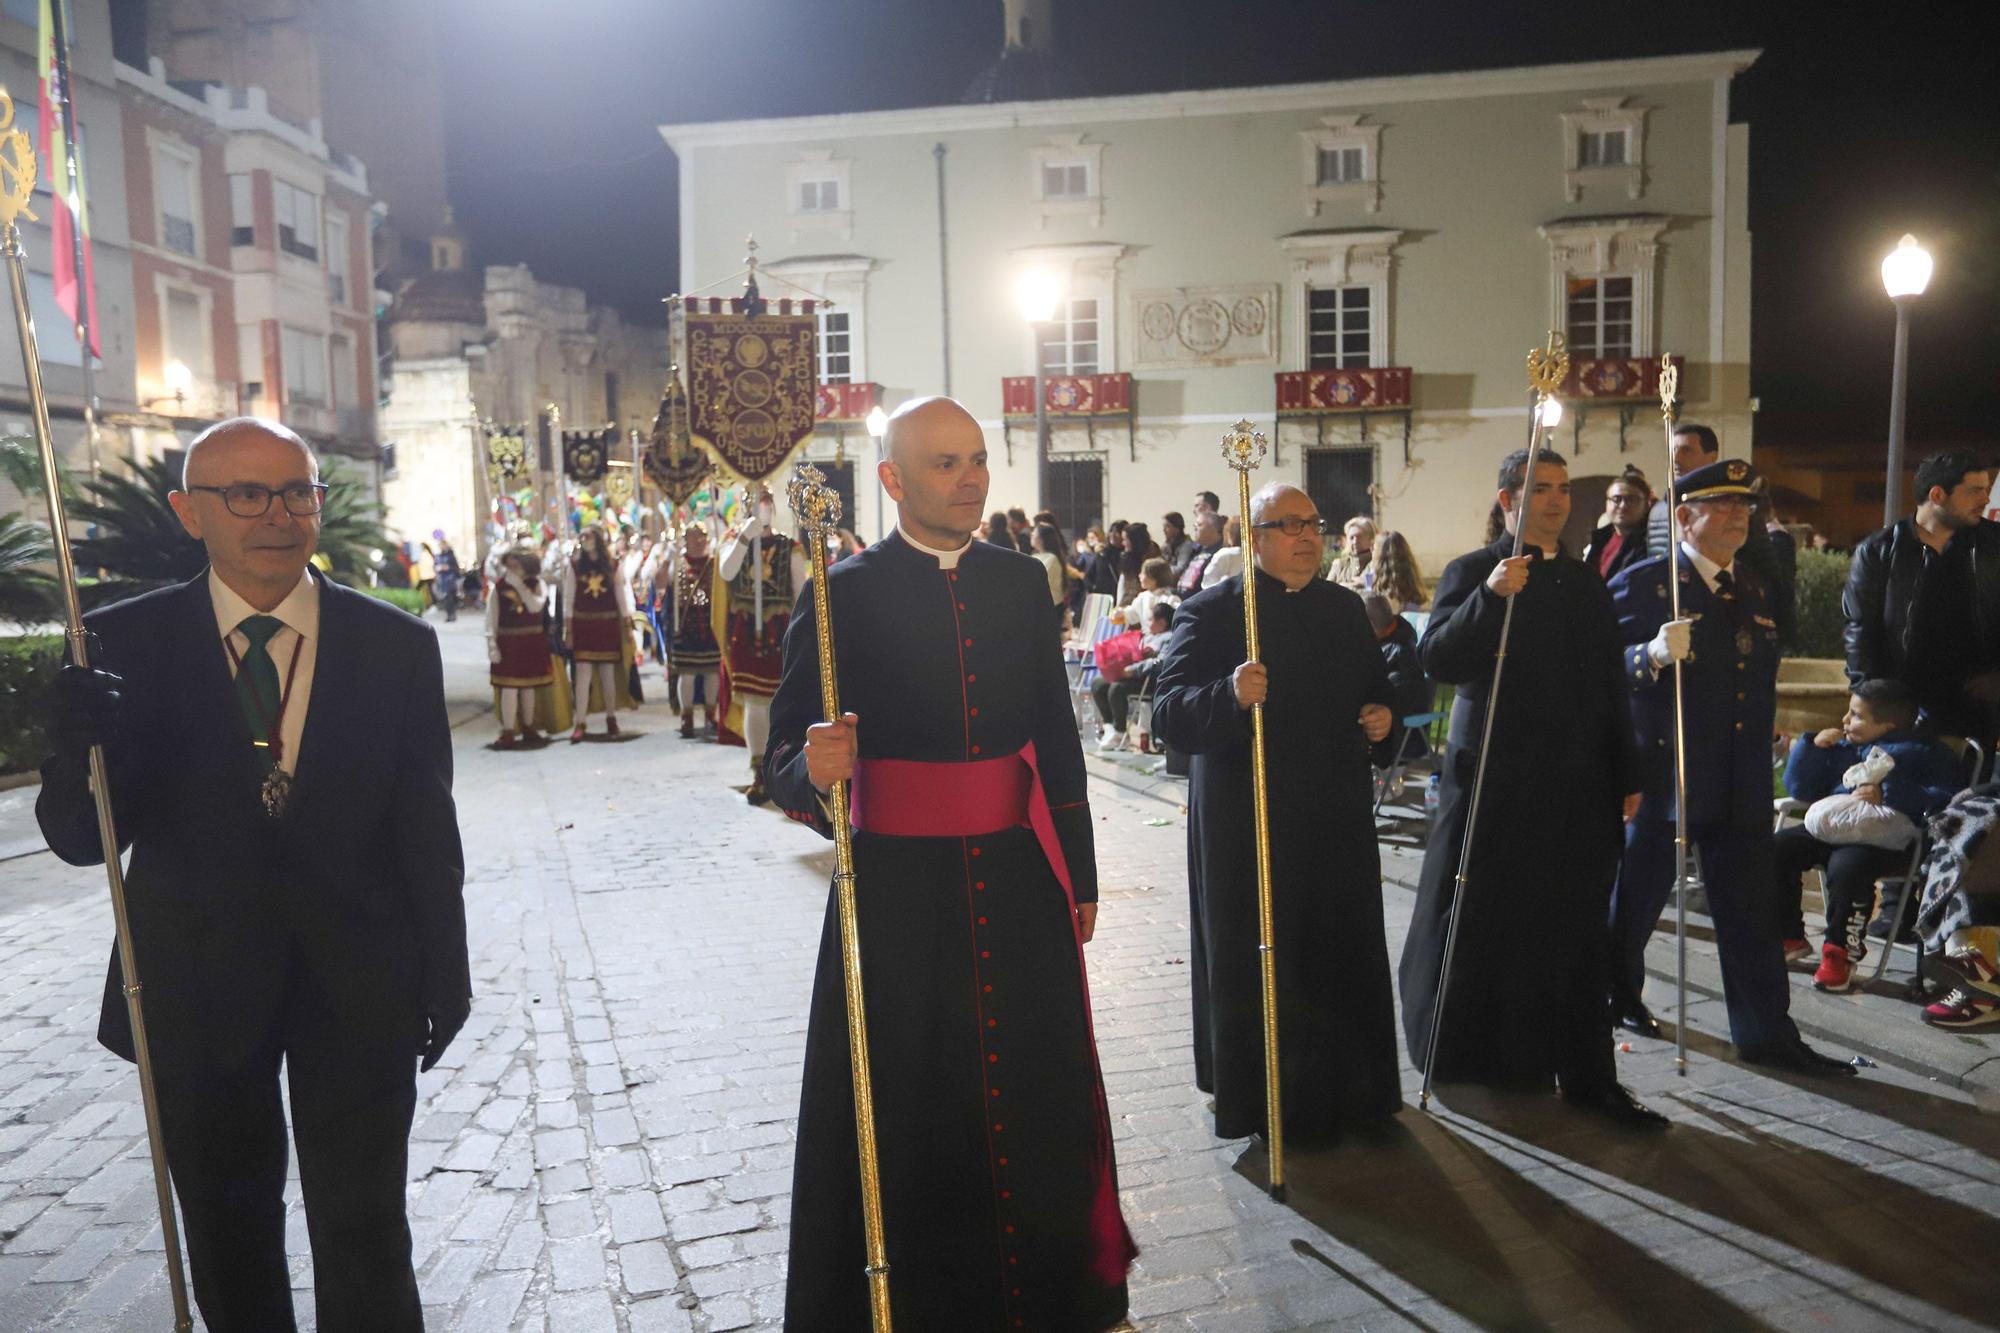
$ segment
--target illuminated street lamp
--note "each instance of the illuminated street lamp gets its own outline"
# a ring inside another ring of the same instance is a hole
[[[1016,293],[1017,304],[1033,336],[1035,428],[1035,508],[1039,510],[1047,506],[1043,493],[1047,457],[1049,449],[1045,378],[1046,340],[1061,298],[1061,291],[1054,277],[1046,271],[1031,268],[1017,278]]]
[[[878,464],[884,459],[884,445],[889,417],[878,403],[869,412],[865,420],[865,427],[868,434],[875,442],[875,451]],[[882,488],[878,469],[878,537],[887,537],[887,504],[886,491]],[[858,517],[850,516],[850,520],[858,528]]]
[[[1882,283],[1896,310],[1885,500],[1885,526],[1893,525],[1903,516],[1903,503],[1909,309],[1913,300],[1924,293],[1933,272],[1933,257],[1919,245],[1913,235],[1905,234],[1896,247],[1881,263]]]

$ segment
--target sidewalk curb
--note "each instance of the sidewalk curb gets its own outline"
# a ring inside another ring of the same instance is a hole
[[[1885,995],[1830,996],[1814,991],[1804,973],[1789,973],[1792,990],[1792,1017],[1802,1033],[1821,1042],[1862,1055],[1880,1065],[1889,1066],[1971,1094],[1989,1108],[2000,1103],[2000,1045],[1987,1036],[1941,1032],[1923,1025],[1914,1005],[1905,1005],[1906,1021],[1887,1023],[1880,1008],[1863,1007],[1866,1000],[1888,1000]],[[1116,760],[1087,754],[1086,772],[1127,792],[1157,801],[1184,815],[1188,789],[1184,780],[1150,776]],[[1709,950],[1694,945],[1688,955],[1688,989],[1694,995],[1720,1003],[1723,995],[1719,963]],[[1383,847],[1383,882],[1414,894],[1421,858],[1400,847]],[[1648,975],[1671,985],[1675,972],[1675,942],[1671,935],[1655,935],[1647,950]]]

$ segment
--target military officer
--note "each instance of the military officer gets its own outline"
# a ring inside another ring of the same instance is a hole
[[[1744,1060],[1812,1075],[1854,1074],[1854,1066],[1808,1048],[1789,1016],[1789,987],[1772,903],[1771,758],[1779,652],[1774,590],[1737,559],[1750,533],[1755,477],[1750,463],[1730,458],[1692,469],[1672,483],[1678,541],[1673,551],[1631,565],[1609,584],[1619,621],[1643,777],[1641,809],[1632,822],[1612,911],[1613,1011],[1621,1026],[1647,1036],[1660,1033],[1642,998],[1645,947],[1672,888],[1675,854],[1675,753],[1672,663],[1683,662],[1688,837],[1701,865],[1719,952],[1732,1039]],[[1679,577],[1682,620],[1670,618],[1669,569]]]

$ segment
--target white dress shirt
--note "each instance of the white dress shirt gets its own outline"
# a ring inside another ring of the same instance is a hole
[[[276,668],[281,693],[291,669],[295,644],[298,652],[297,666],[280,724],[281,766],[286,773],[295,777],[313,681],[319,639],[320,593],[310,570],[302,573],[298,584],[273,611],[262,613],[227,586],[211,568],[207,579],[216,616],[219,636],[235,649],[232,655],[225,647],[224,654],[233,680],[237,663],[249,649],[248,637],[237,628],[248,617],[268,613],[285,624],[268,642],[265,648]]]
[[[1717,582],[1719,575],[1728,573],[1734,583],[1733,560],[1729,566],[1718,565],[1699,551],[1692,542],[1684,540],[1681,544],[1681,549],[1697,572],[1701,576],[1711,593],[1717,591]]]

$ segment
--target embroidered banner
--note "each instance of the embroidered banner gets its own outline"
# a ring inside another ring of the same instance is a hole
[[[615,427],[608,427],[601,431],[585,432],[563,432],[563,453],[565,474],[571,481],[585,485],[594,484],[604,477],[608,458],[615,445],[617,433]]]
[[[649,443],[642,455],[641,464],[646,476],[658,489],[671,508],[676,508],[689,502],[706,483],[713,468],[710,456],[695,445],[691,437],[686,393],[676,366],[671,368],[668,383],[655,418]]]
[[[702,314],[690,308],[685,317],[685,336],[689,368],[690,427],[692,438],[712,451],[724,469],[748,482],[759,482],[778,472],[814,429],[816,417],[816,325],[808,302],[803,313],[791,314],[783,301],[779,313],[743,314],[714,309]]]

